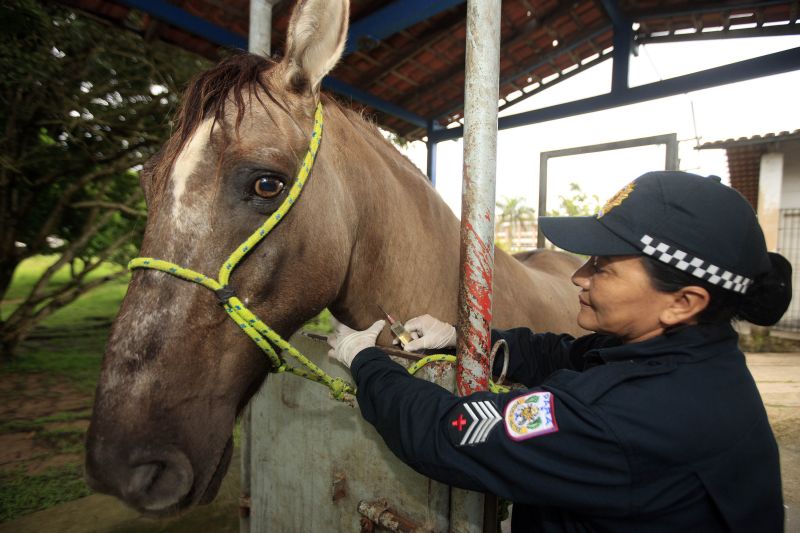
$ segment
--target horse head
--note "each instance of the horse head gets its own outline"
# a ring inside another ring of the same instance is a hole
[[[135,270],[107,345],[87,439],[86,475],[91,488],[117,496],[135,509],[154,515],[174,513],[193,504],[209,502],[215,496],[231,458],[234,419],[269,372],[269,361],[226,315],[212,291],[156,270]],[[140,255],[166,260],[214,277],[230,254],[281,205],[296,180],[311,139],[315,108],[321,99],[320,82],[341,56],[347,32],[348,10],[347,1],[311,0],[297,4],[289,27],[286,56],[278,63],[251,55],[234,56],[199,76],[188,88],[173,136],[140,174],[149,212]],[[302,198],[261,245],[252,250],[231,276],[230,288],[277,333],[286,337],[335,299],[347,276],[348,254],[354,243],[353,198],[340,179],[342,156],[326,136]],[[325,109],[341,116],[342,110],[325,98]],[[336,138],[335,120],[331,120],[329,137]]]

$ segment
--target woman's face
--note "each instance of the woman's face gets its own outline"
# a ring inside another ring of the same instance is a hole
[[[656,291],[652,286],[648,275],[638,256],[616,256],[612,257],[592,257],[572,275],[572,282],[581,289],[579,296],[581,306],[577,320],[579,326],[591,331],[618,336],[625,343],[639,342],[659,335],[664,332],[664,326],[660,319],[661,314],[673,301],[672,294]]]

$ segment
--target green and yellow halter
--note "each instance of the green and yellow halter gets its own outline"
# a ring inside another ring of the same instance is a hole
[[[286,198],[277,210],[238,247],[223,264],[219,272],[217,280],[192,270],[164,260],[142,257],[133,258],[128,265],[130,269],[144,268],[158,270],[201,285],[213,291],[228,314],[268,357],[271,363],[271,372],[278,373],[287,372],[328,385],[336,399],[343,399],[345,394],[354,394],[354,388],[339,378],[331,377],[297,350],[249,310],[235,294],[229,285],[230,276],[235,268],[252,249],[283,219],[299,197],[313,167],[320,144],[323,131],[323,121],[322,104],[319,102],[316,109],[310,143],[297,177]],[[291,366],[281,358],[276,348],[281,352],[291,354],[304,368]]]
[[[228,314],[268,357],[271,363],[270,373],[288,372],[326,385],[337,400],[348,400],[347,395],[355,394],[355,388],[340,378],[333,378],[312,362],[250,311],[229,286],[230,277],[234,269],[286,215],[300,195],[313,167],[322,137],[323,129],[323,110],[320,102],[316,108],[309,147],[295,181],[286,198],[277,210],[234,251],[220,269],[217,280],[192,270],[164,260],[145,257],[134,258],[128,264],[129,269],[151,269],[160,271],[203,286],[213,291]],[[427,363],[439,361],[454,362],[455,357],[447,355],[432,355],[421,359],[408,369],[412,374]],[[305,368],[290,366],[278,353],[288,353]]]

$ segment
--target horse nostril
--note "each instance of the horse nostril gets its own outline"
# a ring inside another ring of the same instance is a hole
[[[133,468],[128,484],[126,494],[147,494],[159,479],[160,474],[164,467],[163,463],[150,463],[148,464],[140,465]]]
[[[190,492],[193,481],[193,474],[191,466],[186,456],[177,451],[172,451],[167,456],[161,457],[157,460],[137,465],[132,467],[126,484],[123,489],[123,499],[147,511],[156,512],[165,510],[179,503]]]

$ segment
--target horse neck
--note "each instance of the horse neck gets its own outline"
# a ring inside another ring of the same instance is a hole
[[[357,327],[365,327],[380,317],[379,305],[394,315],[406,319],[419,314],[427,313],[450,317],[452,313],[446,303],[451,303],[454,311],[459,255],[458,220],[418,169],[371,126],[349,112],[335,109],[326,128],[327,140],[333,140],[334,153],[354,155],[340,160],[338,173],[350,194],[355,219],[348,221],[354,235],[347,274],[336,298],[329,306],[337,319]]]
[[[460,263],[460,222],[421,172],[378,133],[351,116],[337,116],[336,123],[329,135],[342,143],[334,148],[339,153],[359,154],[342,162],[341,179],[346,180],[356,208],[355,235],[347,274],[337,298],[329,306],[338,319],[357,328],[365,328],[381,316],[377,304],[403,320],[426,313],[454,324],[457,318]],[[497,250],[495,264],[495,288],[494,307],[498,328],[520,325],[545,326],[534,317],[543,315],[548,288],[564,282],[550,275],[527,268],[501,250]]]

